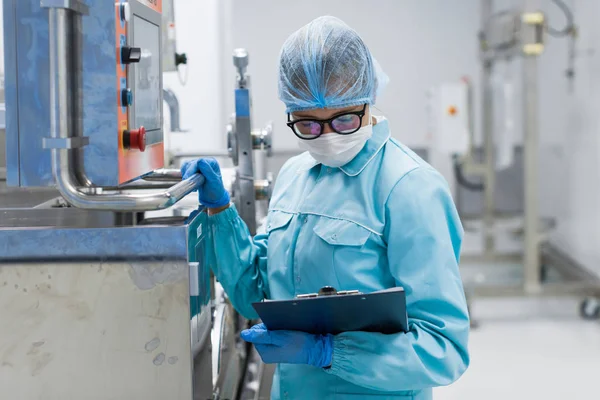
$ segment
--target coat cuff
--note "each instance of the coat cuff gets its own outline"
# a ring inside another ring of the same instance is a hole
[[[348,347],[345,340],[339,336],[335,336],[333,342],[333,349],[332,362],[330,368],[324,369],[325,372],[334,375],[338,376],[342,371],[347,370],[350,365],[351,367],[351,361],[349,356]]]
[[[228,222],[232,222],[236,220],[239,216],[238,212],[233,202],[227,209],[219,213],[214,215],[208,216],[209,221],[214,224],[220,224]]]

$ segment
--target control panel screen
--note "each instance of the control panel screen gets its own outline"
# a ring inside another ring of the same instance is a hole
[[[133,34],[134,46],[141,49],[141,58],[139,63],[132,65],[134,69],[134,81],[133,85],[134,93],[134,103],[133,101],[135,120],[132,124],[137,127],[143,126],[147,131],[158,130],[162,128],[161,123],[161,117],[162,109],[160,87],[160,65],[161,59],[160,38],[161,32],[158,26],[134,14],[134,30]]]

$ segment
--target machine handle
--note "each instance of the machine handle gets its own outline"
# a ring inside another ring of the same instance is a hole
[[[57,186],[61,194],[69,204],[77,208],[97,210],[115,211],[139,212],[165,209],[172,206],[203,184],[205,179],[202,175],[196,174],[191,177],[176,184],[168,189],[158,193],[150,194],[102,194],[85,192],[85,188],[80,188],[75,186],[70,182],[63,179],[57,181]],[[53,149],[54,154],[58,152],[58,149]],[[102,188],[91,188],[92,191]]]
[[[76,83],[80,79],[75,79],[81,72],[74,68],[71,51],[81,33],[73,29],[74,22],[87,12],[87,7],[79,0],[43,0],[41,5],[49,9],[49,32],[51,139],[66,140],[81,137],[81,132],[74,131],[75,121],[80,114],[81,99],[71,95],[78,90]],[[88,181],[80,165],[74,162],[70,149],[52,148],[52,168],[56,186],[60,193],[70,205],[83,209],[128,212],[139,212],[165,209],[173,205],[203,184],[205,178],[199,173],[161,192],[150,194],[112,194],[102,193],[105,188],[81,186]]]

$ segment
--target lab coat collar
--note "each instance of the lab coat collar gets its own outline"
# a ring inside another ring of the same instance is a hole
[[[359,175],[381,150],[390,137],[390,133],[388,120],[379,116],[377,119],[378,120],[377,124],[373,126],[373,135],[367,142],[357,156],[348,163],[340,168],[347,176],[355,176]]]

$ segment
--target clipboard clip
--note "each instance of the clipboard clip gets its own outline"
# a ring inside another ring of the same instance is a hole
[[[357,290],[338,291],[333,287],[329,286],[325,286],[320,289],[318,293],[303,294],[295,296],[298,299],[302,299],[320,297],[340,295],[348,295],[363,294]]]

